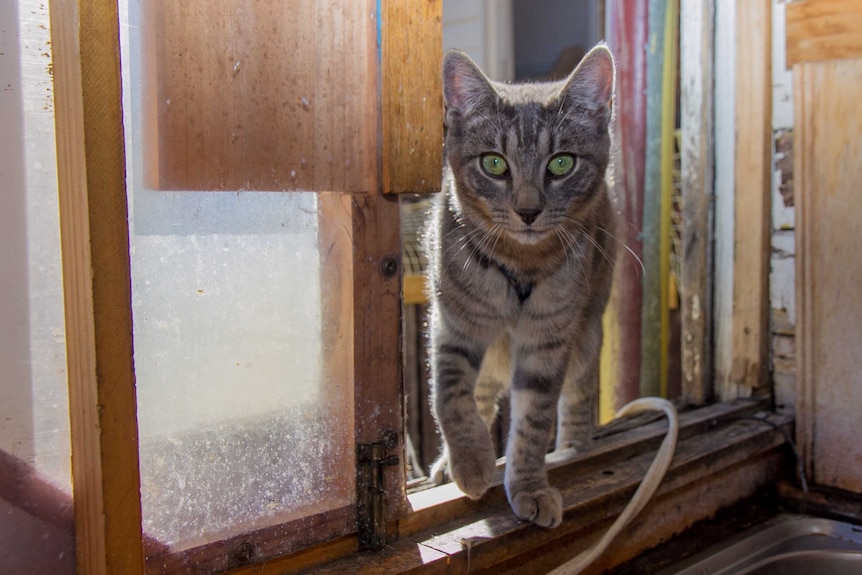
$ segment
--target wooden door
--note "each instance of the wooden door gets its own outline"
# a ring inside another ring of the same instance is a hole
[[[793,66],[795,122],[794,137],[794,181],[797,210],[797,296],[799,309],[798,342],[799,371],[798,436],[813,482],[862,494],[862,443],[858,440],[862,413],[862,290],[862,260],[859,253],[862,234],[862,22],[862,3],[826,0],[788,3],[787,10],[787,62]]]

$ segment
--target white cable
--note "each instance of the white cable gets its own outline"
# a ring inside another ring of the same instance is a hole
[[[600,539],[589,548],[550,572],[549,575],[576,575],[601,555],[616,536],[647,504],[657,489],[670,465],[676,447],[679,427],[677,411],[671,402],[665,399],[654,397],[645,397],[634,400],[622,407],[616,414],[615,418],[636,414],[645,411],[663,411],[668,419],[668,431],[654,459],[646,473],[643,480],[622,513]]]

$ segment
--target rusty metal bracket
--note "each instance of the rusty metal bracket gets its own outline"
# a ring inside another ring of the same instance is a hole
[[[360,550],[380,550],[386,545],[387,537],[386,502],[384,484],[384,468],[397,465],[401,462],[397,455],[385,455],[397,446],[399,441],[398,434],[392,431],[386,431],[380,441],[358,444],[356,449],[357,461],[356,489],[357,499],[357,524]]]

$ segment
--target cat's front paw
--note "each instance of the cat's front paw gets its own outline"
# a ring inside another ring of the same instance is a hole
[[[448,470],[459,489],[472,499],[479,499],[487,490],[492,482],[496,465],[496,460],[492,444],[489,437],[487,444],[470,451],[458,453],[450,449],[448,455]]]
[[[589,449],[589,440],[573,439],[568,440],[558,439],[553,450],[557,451],[569,449],[573,450],[577,453],[583,453]]]
[[[523,491],[515,494],[510,501],[512,509],[517,517],[530,521],[544,527],[556,527],[562,522],[562,500],[560,492],[555,488],[547,487],[536,491]]]

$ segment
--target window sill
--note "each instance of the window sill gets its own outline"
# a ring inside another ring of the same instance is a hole
[[[548,456],[551,483],[560,489],[564,503],[564,523],[556,529],[544,529],[514,518],[501,485],[496,485],[479,501],[471,501],[450,484],[410,495],[411,512],[394,526],[399,538],[380,552],[352,553],[331,561],[352,545],[345,539],[313,549],[271,563],[248,573],[371,573],[375,574],[477,572],[493,569],[495,574],[546,572],[580,552],[597,539],[623,509],[645,473],[666,430],[666,422],[662,420],[597,440],[592,450],[585,453],[555,453]],[[680,437],[674,460],[653,501],[644,509],[588,571],[598,573],[627,561],[645,550],[667,540],[699,520],[712,516],[715,512],[754,494],[759,488],[786,475],[788,453],[783,435],[770,426],[753,420],[753,415],[763,409],[762,402],[742,400],[695,409],[680,415]],[[788,415],[758,414],[789,432],[793,419]]]

